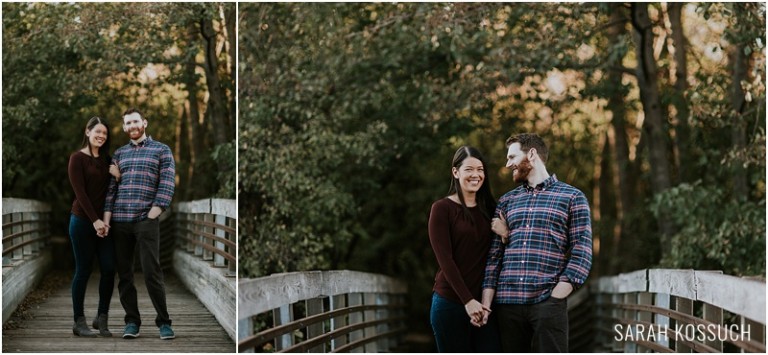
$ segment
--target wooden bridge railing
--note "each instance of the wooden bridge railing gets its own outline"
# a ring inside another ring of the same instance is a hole
[[[7,320],[22,301],[28,292],[35,287],[43,275],[42,271],[51,266],[52,258],[50,248],[46,248],[50,243],[50,227],[51,209],[49,205],[39,201],[13,198],[2,198],[2,205],[3,253],[2,304],[3,324]]]
[[[597,327],[599,345],[603,351],[643,352],[648,350],[658,352],[754,352],[765,353],[766,295],[766,281],[724,275],[720,272],[688,270],[647,269],[610,277],[602,277],[592,283],[591,288],[597,304]]]
[[[3,266],[10,265],[14,262],[35,254],[48,244],[50,236],[49,224],[51,209],[49,205],[39,201],[13,198],[3,198],[2,218],[3,238]]]
[[[214,267],[225,267],[233,277],[236,273],[237,240],[236,235],[236,201],[224,199],[205,199],[188,202],[183,202],[178,204],[175,209],[179,247],[197,256],[202,259],[211,261]]]
[[[239,280],[239,333],[238,346],[239,352],[348,352],[353,351],[376,352],[387,352],[397,346],[405,331],[405,295],[407,289],[404,283],[386,276],[360,272],[343,270],[339,271],[318,271],[277,274],[261,278]]]
[[[179,278],[197,297],[215,317],[233,341],[236,337],[236,265],[237,246],[236,227],[237,220],[236,210],[237,202],[232,199],[203,199],[194,201],[178,203],[174,207],[173,219],[175,223],[175,228],[177,247],[173,255],[173,264]]]

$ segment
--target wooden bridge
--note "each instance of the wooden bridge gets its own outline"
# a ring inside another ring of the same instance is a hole
[[[569,351],[574,352],[748,352],[765,353],[766,293],[766,280],[734,277],[717,272],[688,270],[645,269],[615,276],[595,278],[568,298],[569,328]],[[295,272],[239,281],[238,348],[240,352],[413,352],[402,347],[407,331],[404,300],[407,290],[403,283],[385,276],[344,270],[334,271]]]
[[[408,291],[403,282],[386,276],[345,270],[289,273],[236,281],[235,201],[208,199],[179,204],[162,218],[161,234],[171,237],[161,241],[161,263],[165,265],[168,305],[177,339],[161,341],[152,324],[154,313],[139,272],[137,276],[141,309],[146,323],[138,340],[121,339],[123,313],[116,293],[113,298],[109,325],[115,337],[85,339],[72,336],[71,301],[68,281],[61,283],[46,297],[28,310],[26,316],[3,330],[3,352],[323,352],[391,352],[404,351],[402,346],[409,330],[405,299]],[[595,278],[568,298],[570,337],[569,351],[576,352],[766,352],[766,284],[764,279],[740,278],[712,271],[645,269],[621,275]],[[38,201],[3,199],[3,323],[49,272],[54,261],[69,253],[69,240],[50,236],[50,208]],[[97,276],[93,275],[88,291],[85,309],[95,311]],[[237,301],[240,314],[234,316]]]
[[[128,340],[121,337],[124,324],[122,306],[116,289],[111,302],[109,327],[114,337],[83,338],[72,335],[72,311],[70,287],[71,271],[51,271],[55,258],[66,258],[70,253],[69,240],[64,237],[52,237],[49,229],[50,207],[38,201],[3,198],[3,352],[118,352],[235,353],[236,262],[235,200],[208,199],[176,204],[172,212],[161,215],[161,235],[169,237],[161,239],[161,262],[165,272],[167,302],[176,335],[174,340],[161,340],[153,321],[155,314],[140,272],[135,275],[143,321],[140,338]],[[42,281],[42,286],[50,288],[50,295],[36,300],[26,311],[23,317],[12,319],[13,325],[7,323],[13,312]],[[90,280],[86,297],[86,314],[89,324],[95,312],[98,298],[98,276],[95,271]],[[55,282],[56,277],[67,280]]]

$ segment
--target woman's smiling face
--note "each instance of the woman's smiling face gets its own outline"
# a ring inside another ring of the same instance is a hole
[[[95,148],[100,148],[105,142],[107,138],[108,134],[107,129],[105,125],[99,123],[95,125],[92,129],[85,131],[91,146]]]
[[[462,191],[467,192],[475,193],[479,190],[483,183],[485,178],[484,166],[479,159],[472,157],[467,157],[458,168],[453,168],[453,174],[454,178],[458,179]]]

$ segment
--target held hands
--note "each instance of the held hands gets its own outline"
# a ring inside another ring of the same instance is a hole
[[[470,322],[473,326],[480,327],[487,323],[488,317],[491,311],[490,308],[482,304],[476,300],[472,299],[465,305],[465,309],[470,318]]]
[[[100,219],[93,223],[93,225],[96,231],[97,235],[98,236],[102,238],[106,237],[108,234],[110,226],[105,223]]]
[[[492,219],[491,226],[492,231],[501,237],[503,244],[507,244],[509,236],[508,235],[508,230],[507,226],[506,219],[500,211],[498,217],[495,217]]]

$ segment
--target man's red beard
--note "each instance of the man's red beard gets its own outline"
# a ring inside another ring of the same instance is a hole
[[[517,172],[513,174],[514,181],[520,183],[526,182],[528,180],[528,176],[532,169],[532,165],[527,157],[522,160],[520,164],[518,164],[516,168]]]

